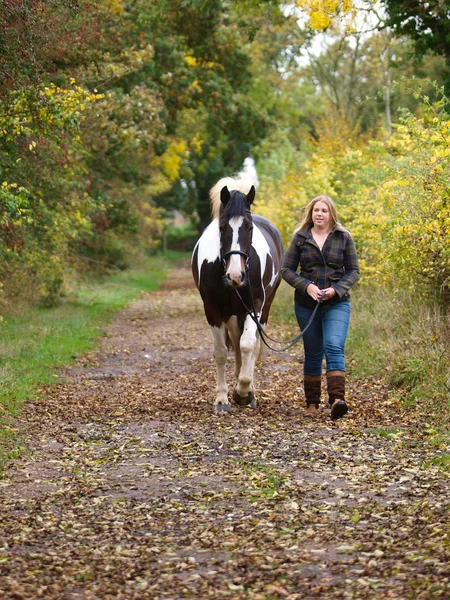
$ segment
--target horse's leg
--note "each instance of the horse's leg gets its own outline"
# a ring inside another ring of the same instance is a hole
[[[267,351],[268,349],[265,343],[261,340],[261,336],[258,336],[260,340],[260,347],[259,352],[256,357],[256,360],[260,362],[264,361],[267,357],[268,353]],[[264,331],[266,326],[261,324],[261,327]]]
[[[216,326],[211,326],[214,346],[214,357],[216,364],[217,376],[216,397],[214,405],[215,413],[230,412],[230,404],[228,398],[228,388],[225,376],[225,368],[228,351],[226,344],[226,329],[224,323],[220,328]]]
[[[236,316],[232,316],[226,323],[231,341],[232,342],[235,356],[235,374],[237,380],[240,372],[242,361],[240,345],[241,330],[239,324],[238,320]]]
[[[256,400],[254,396],[254,387],[253,383],[255,363],[260,349],[260,338],[255,324],[251,317],[247,315],[244,325],[244,329],[240,339],[240,346],[242,358],[242,363],[237,384],[235,388],[233,397],[236,402],[241,405],[249,405],[254,409],[256,406]]]

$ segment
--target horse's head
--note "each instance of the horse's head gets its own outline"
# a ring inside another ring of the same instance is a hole
[[[246,284],[246,269],[249,260],[252,241],[253,223],[250,208],[255,196],[255,189],[253,185],[247,195],[235,190],[230,193],[227,187],[222,188],[220,195],[221,205],[219,220],[221,251],[221,257],[224,267],[224,279],[226,284],[236,288]]]

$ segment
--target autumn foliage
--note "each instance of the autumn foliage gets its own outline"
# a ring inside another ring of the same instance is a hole
[[[348,99],[344,89],[330,87],[330,95],[318,93],[330,77],[359,70],[369,78],[369,71],[361,67],[370,54],[370,94],[387,81],[387,62],[376,63],[380,44],[390,44],[389,37],[373,38],[373,45],[361,43],[361,53],[352,55],[351,44],[333,43],[324,58],[301,71],[294,58],[309,36],[273,2],[210,2],[163,0],[128,3],[117,0],[57,3],[7,1],[0,8],[3,51],[0,73],[0,281],[9,295],[25,290],[31,298],[47,305],[57,302],[72,272],[126,267],[134,247],[152,251],[160,245],[166,217],[172,209],[179,209],[199,230],[210,221],[208,190],[220,177],[238,171],[247,155],[254,154],[262,181],[258,208],[278,224],[286,242],[310,197],[325,192],[337,198],[341,220],[351,228],[359,249],[365,283],[392,280],[448,302],[450,269],[449,210],[449,122],[445,96],[430,100],[419,90],[412,106],[404,88],[395,98],[410,107],[395,115],[393,135],[383,125],[385,111],[376,97],[362,99],[364,88]],[[353,3],[331,0],[298,0],[297,5],[309,15],[309,25],[318,30],[329,27],[339,13],[354,18]],[[332,106],[333,88],[342,98]]]
[[[226,22],[223,3],[180,2],[176,0],[124,2],[117,0],[58,2],[8,0],[0,6],[2,53],[0,72],[0,279],[9,295],[26,290],[27,296],[48,306],[57,302],[73,270],[125,268],[135,247],[151,252],[161,243],[164,219],[170,209],[179,208],[201,221],[209,218],[207,190],[224,170],[231,172],[239,168],[254,142],[260,139],[265,125],[264,111],[246,95],[251,81],[250,58],[240,42],[242,25]],[[180,184],[181,178],[190,183],[188,191]]]
[[[348,137],[344,122],[340,128],[341,136],[336,136],[335,130],[331,135],[323,128],[318,142],[312,142],[309,156],[281,181],[264,181],[258,210],[278,224],[286,243],[300,218],[304,207],[310,198],[325,192],[336,198],[341,221],[351,230],[357,244],[362,266],[362,284],[371,285],[382,282],[409,287],[417,293],[435,297],[445,304],[449,302],[450,282],[450,207],[449,198],[450,176],[450,123],[446,98],[432,104],[425,97],[417,116],[405,109],[390,139],[368,139],[363,136]]]

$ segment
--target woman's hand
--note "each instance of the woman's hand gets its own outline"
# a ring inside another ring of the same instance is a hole
[[[307,287],[306,290],[307,294],[311,297],[316,301],[320,301],[319,300],[322,294],[322,290],[319,289],[314,283],[310,283]]]
[[[311,297],[318,302],[323,295],[323,300],[328,300],[335,296],[337,292],[332,286],[323,290],[317,287],[314,283],[310,283],[306,289],[307,294]]]
[[[334,297],[337,293],[335,289],[336,288],[330,287],[322,290],[321,291],[324,297],[322,298],[325,300],[329,300]]]

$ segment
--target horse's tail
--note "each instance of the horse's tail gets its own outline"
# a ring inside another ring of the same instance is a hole
[[[256,177],[245,173],[241,173],[235,178],[229,177],[225,177],[219,180],[210,190],[211,207],[212,217],[214,219],[219,217],[220,207],[221,202],[220,197],[221,190],[225,187],[227,187],[229,191],[236,190],[247,195],[252,186],[257,187],[258,182]]]

